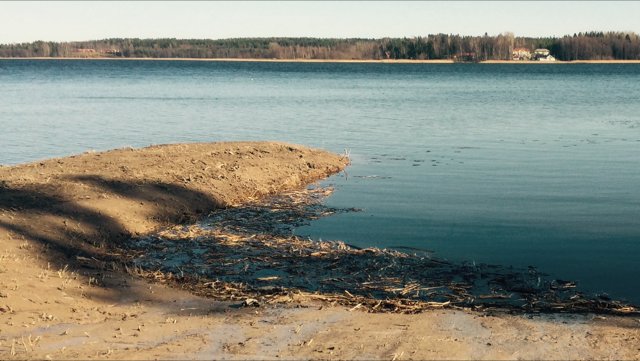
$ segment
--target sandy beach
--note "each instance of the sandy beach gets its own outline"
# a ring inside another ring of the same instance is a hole
[[[344,156],[297,145],[272,142],[227,142],[167,145],[89,153],[0,168],[0,359],[391,359],[640,359],[640,320],[635,313],[625,316],[602,314],[479,312],[464,308],[434,308],[414,314],[394,312],[371,313],[369,308],[301,297],[273,303],[255,302],[239,297],[217,298],[198,295],[182,280],[161,283],[159,276],[129,268],[124,242],[197,220],[215,210],[231,208],[287,191],[294,191],[345,169],[350,160]]]

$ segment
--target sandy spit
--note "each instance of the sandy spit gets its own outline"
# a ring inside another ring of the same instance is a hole
[[[585,315],[525,315],[483,314],[460,310],[436,310],[416,315],[378,314],[312,302],[246,308],[193,295],[181,289],[150,283],[118,269],[117,262],[105,268],[103,259],[117,259],[112,246],[127,237],[145,234],[167,225],[194,220],[211,210],[301,186],[343,170],[349,160],[321,150],[275,142],[239,142],[227,143],[169,145],[91,153],[9,167],[0,167],[0,359],[459,359],[640,359],[640,319]]]

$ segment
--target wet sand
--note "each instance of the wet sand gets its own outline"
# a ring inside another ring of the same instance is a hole
[[[369,313],[362,309],[306,299],[244,308],[238,300],[220,301],[191,294],[174,282],[169,286],[138,277],[120,261],[127,256],[118,245],[132,237],[140,237],[173,224],[194,221],[210,211],[300,187],[344,169],[349,159],[319,150],[284,143],[250,142],[156,146],[137,150],[126,149],[48,160],[0,169],[0,359],[154,359],[462,359],[640,359],[640,322],[639,318],[596,315],[565,315],[489,314],[464,310],[430,310],[419,314]]]

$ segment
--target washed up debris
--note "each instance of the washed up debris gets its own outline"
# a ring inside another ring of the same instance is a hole
[[[279,279],[279,277],[277,276],[270,276],[268,277],[260,277],[256,278],[256,280],[261,281],[271,281]]]
[[[251,298],[247,298],[241,303],[242,307],[260,307],[260,302],[258,302],[258,300]]]
[[[225,232],[229,234],[242,235],[252,234],[259,235],[291,235],[296,228],[309,224],[310,221],[334,214],[348,212],[356,212],[361,210],[354,208],[331,208],[323,205],[321,201],[333,192],[332,187],[317,187],[298,191],[292,191],[280,196],[275,196],[265,200],[252,202],[239,207],[233,207],[212,212],[207,218],[198,225],[204,229]]]
[[[628,314],[639,315],[638,308],[619,301],[581,293],[575,282],[552,278],[532,267],[520,269],[505,266],[469,263],[458,263],[436,258],[429,251],[413,249],[399,250],[373,248],[359,249],[338,241],[316,241],[293,235],[295,228],[314,219],[337,213],[353,211],[326,207],[322,201],[333,189],[320,187],[292,192],[215,212],[199,224],[174,227],[145,238],[132,239],[128,246],[134,270],[152,280],[178,285],[197,294],[221,300],[241,301],[248,306],[276,303],[316,300],[374,312],[393,312],[414,313],[436,308],[469,308],[479,310],[502,310],[512,312],[582,312]]]

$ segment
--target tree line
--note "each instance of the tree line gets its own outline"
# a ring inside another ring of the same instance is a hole
[[[512,33],[504,33],[493,36],[467,36],[448,34],[433,34],[422,37],[369,39],[295,38],[244,38],[215,40],[211,39],[179,39],[171,38],[155,39],[117,38],[89,41],[65,42],[51,42],[39,41],[28,43],[0,44],[0,57],[100,57],[149,58],[252,58],[275,59],[348,59],[365,60],[396,59],[451,59],[470,54],[477,60],[510,60],[514,48],[524,48],[532,51],[538,48],[548,49],[558,60],[640,60],[640,36],[632,32],[587,32],[559,37],[517,37]]]

